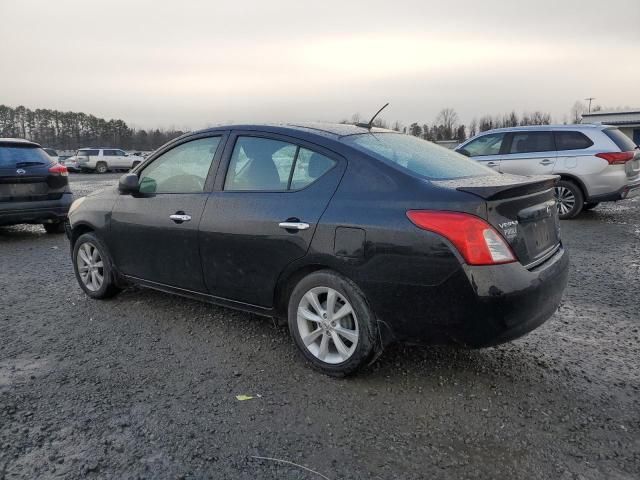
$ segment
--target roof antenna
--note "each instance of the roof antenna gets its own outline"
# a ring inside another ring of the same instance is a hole
[[[368,123],[356,123],[355,125],[359,127],[368,128],[366,129],[371,130],[373,126],[373,123],[375,119],[380,113],[383,110],[389,105],[388,101],[386,104],[375,113]]]

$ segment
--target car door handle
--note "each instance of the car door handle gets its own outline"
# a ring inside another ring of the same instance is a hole
[[[309,228],[311,226],[307,223],[301,222],[280,222],[278,227],[288,230],[305,230]]]
[[[549,165],[553,163],[552,161],[548,159],[545,159],[540,162],[541,165]]]
[[[485,164],[490,167],[495,167],[499,166],[499,163],[497,162],[490,161]]]
[[[187,222],[191,220],[191,216],[183,213],[177,213],[169,216],[169,218],[175,222],[176,223],[180,223]]]

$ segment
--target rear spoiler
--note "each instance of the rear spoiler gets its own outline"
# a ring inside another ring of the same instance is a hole
[[[504,174],[492,176],[464,178],[455,180],[439,181],[431,182],[434,184],[445,187],[454,188],[459,191],[470,193],[478,196],[486,200],[496,200],[527,195],[538,192],[544,191],[555,187],[560,178],[558,175],[543,175],[521,176]]]

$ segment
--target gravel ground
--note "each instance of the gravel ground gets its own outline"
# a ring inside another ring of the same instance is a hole
[[[314,372],[302,363],[286,330],[261,318],[147,290],[130,289],[110,301],[92,301],[80,292],[72,271],[66,239],[61,235],[46,235],[39,226],[0,227],[0,479],[65,478],[213,478],[318,479],[323,477],[293,466],[252,457],[274,457],[306,466],[331,479],[445,478],[632,479],[640,478],[640,303],[637,296],[640,271],[640,204],[640,199],[601,207],[561,226],[572,260],[570,280],[561,309],[540,329],[508,345],[481,350],[390,347],[376,364],[354,378],[339,381]],[[71,175],[73,189],[78,195],[115,182],[118,175]],[[235,395],[252,395],[252,400],[238,401]]]

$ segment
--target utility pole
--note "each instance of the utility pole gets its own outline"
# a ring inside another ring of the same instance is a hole
[[[590,114],[591,110],[591,104],[593,99],[594,101],[595,97],[589,97],[584,100],[589,102],[588,107],[588,111]]]

